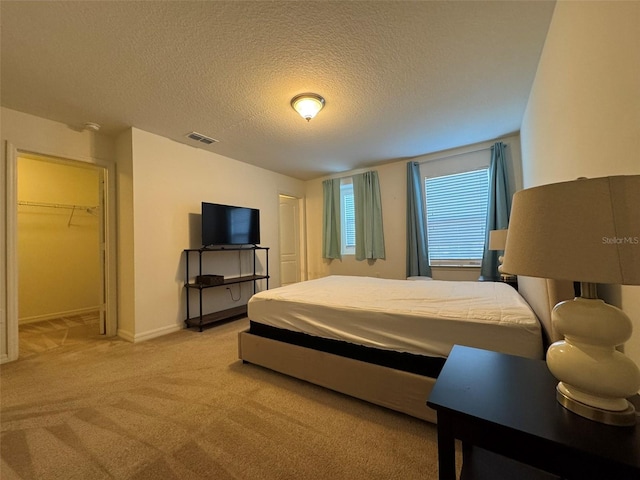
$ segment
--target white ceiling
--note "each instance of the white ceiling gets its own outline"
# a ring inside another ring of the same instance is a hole
[[[554,7],[553,1],[309,1],[149,1],[19,2],[1,0],[1,102],[5,107],[66,123],[74,129],[89,121],[102,125],[101,133],[114,135],[131,126],[302,180],[488,140],[518,131]],[[291,97],[309,90],[325,97],[327,106],[308,124],[289,106]],[[193,130],[220,140],[216,145],[204,146],[184,137]]]

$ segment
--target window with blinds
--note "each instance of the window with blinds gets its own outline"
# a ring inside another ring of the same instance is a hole
[[[429,178],[425,176],[428,247],[431,266],[480,266],[484,251],[488,194],[488,169],[484,168],[467,172]]]
[[[354,202],[353,185],[351,179],[341,179],[341,196],[340,194],[341,202],[340,208],[341,216],[341,246],[343,255],[355,254],[355,215]]]

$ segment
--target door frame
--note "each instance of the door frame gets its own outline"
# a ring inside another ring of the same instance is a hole
[[[18,315],[17,213],[18,209],[17,194],[17,162],[19,155],[24,154],[90,164],[103,169],[103,196],[101,200],[104,206],[102,217],[104,233],[104,299],[105,335],[115,337],[117,330],[117,281],[116,258],[116,212],[115,203],[116,199],[115,182],[116,177],[115,164],[94,158],[72,158],[67,155],[25,147],[6,141],[6,173],[5,178],[6,204],[6,313],[7,357],[0,359],[0,362],[17,360],[19,354]]]

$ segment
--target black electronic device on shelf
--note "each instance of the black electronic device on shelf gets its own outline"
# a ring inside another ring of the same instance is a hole
[[[213,286],[216,285],[222,285],[224,282],[224,276],[220,275],[210,274],[200,275],[196,276],[196,282],[197,284]]]

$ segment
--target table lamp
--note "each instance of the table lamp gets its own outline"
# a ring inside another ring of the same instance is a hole
[[[513,274],[581,282],[581,296],[558,304],[552,309],[553,326],[564,339],[551,345],[547,352],[547,366],[558,380],[557,399],[567,409],[586,418],[611,425],[636,425],[637,419],[633,405],[627,399],[640,390],[640,371],[633,361],[616,348],[629,339],[632,332],[632,322],[623,311],[597,298],[596,284],[640,285],[640,175],[583,179],[534,187],[517,192],[514,196],[502,270]]]

